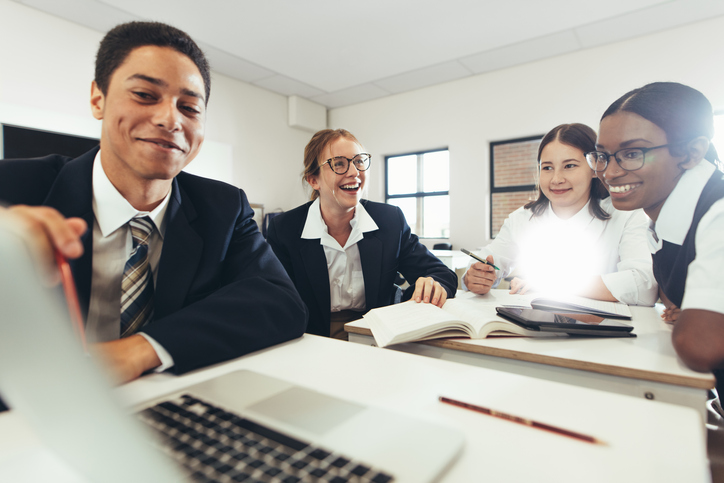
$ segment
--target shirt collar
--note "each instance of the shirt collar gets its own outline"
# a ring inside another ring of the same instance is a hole
[[[172,189],[168,193],[159,205],[151,212],[138,211],[122,196],[108,178],[101,164],[101,151],[99,150],[94,160],[92,179],[93,189],[93,211],[103,237],[107,237],[124,225],[134,217],[149,216],[153,222],[162,239],[165,231],[165,216]]]
[[[355,213],[353,218],[350,222],[352,231],[344,247],[341,247],[337,241],[328,234],[328,228],[324,222],[321,213],[320,202],[318,198],[310,205],[301,238],[306,239],[320,239],[320,244],[337,249],[345,249],[361,240],[364,234],[378,229],[377,225],[365,209],[362,204],[358,203],[355,208]]]
[[[685,171],[674,188],[665,201],[655,223],[651,223],[650,231],[656,246],[660,246],[660,241],[664,240],[677,245],[682,245],[693,220],[694,212],[700,196],[706,184],[716,169],[714,165],[703,158],[696,166]]]
[[[573,224],[585,224],[590,222],[592,217],[592,216],[589,210],[590,199],[579,211],[571,217],[567,219],[562,219],[557,216],[554,212],[549,200],[549,209],[545,211],[547,211],[547,216],[549,220],[555,221],[560,223]]]

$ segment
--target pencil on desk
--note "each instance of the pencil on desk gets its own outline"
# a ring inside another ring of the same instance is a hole
[[[78,299],[77,292],[70,266],[65,257],[56,250],[55,255],[56,261],[61,277],[62,284],[72,323],[80,339],[84,352],[88,353],[83,320]]]
[[[441,402],[478,412],[495,417],[535,428],[540,429],[594,444],[605,444],[605,443],[591,436],[576,432],[528,419],[504,413],[494,410],[449,398],[440,395],[439,399]]]

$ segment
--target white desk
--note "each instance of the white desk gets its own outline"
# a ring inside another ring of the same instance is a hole
[[[368,404],[372,404],[458,428],[466,435],[466,445],[461,456],[443,478],[443,482],[579,482],[645,481],[656,482],[710,482],[705,449],[705,435],[697,413],[691,409],[495,371],[313,336],[306,335],[300,339],[217,366],[179,377],[162,374],[150,375],[117,389],[118,396],[129,406],[236,369],[249,369],[302,384],[314,389]],[[438,395],[445,395],[595,436],[608,443],[604,446],[586,443],[440,403]],[[4,466],[18,465],[25,452],[18,452],[17,442],[32,447],[27,428],[20,416],[11,412],[0,414],[0,481]]]
[[[441,260],[449,269],[456,270],[462,268],[467,268],[468,264],[471,259],[470,257],[459,250],[431,250],[432,254]]]
[[[539,378],[696,408],[705,420],[707,390],[715,386],[714,375],[698,373],[684,366],[674,351],[671,341],[671,326],[663,322],[653,308],[632,306],[633,324],[637,338],[543,339],[510,337],[473,340],[465,339],[452,339],[394,345],[391,349]],[[350,341],[370,345],[374,343],[368,324],[362,319],[346,325]],[[502,299],[508,291],[493,290],[485,296],[491,303],[497,306],[496,297]],[[468,292],[458,292],[458,297],[480,297]]]
[[[462,289],[461,279],[464,274],[471,259],[471,257],[458,250],[430,250],[433,254],[442,261],[445,265],[456,273],[458,277],[458,289]]]

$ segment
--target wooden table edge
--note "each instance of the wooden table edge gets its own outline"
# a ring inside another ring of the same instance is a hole
[[[582,361],[506,349],[468,344],[455,339],[437,339],[439,340],[420,341],[416,343],[437,347],[510,359],[536,363],[603,374],[668,384],[699,389],[711,389],[715,387],[715,380],[712,374],[709,378],[698,378],[623,367],[586,361]],[[345,328],[346,332],[373,337],[370,328],[355,327],[347,325]]]

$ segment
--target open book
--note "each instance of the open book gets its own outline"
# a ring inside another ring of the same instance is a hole
[[[486,299],[479,297],[473,298],[459,298],[447,300],[442,309],[430,304],[418,303],[411,301],[371,310],[363,318],[369,325],[377,345],[381,347],[399,343],[450,337],[467,337],[475,339],[485,338],[491,335],[550,337],[551,335],[525,329],[498,316],[493,305]]]

